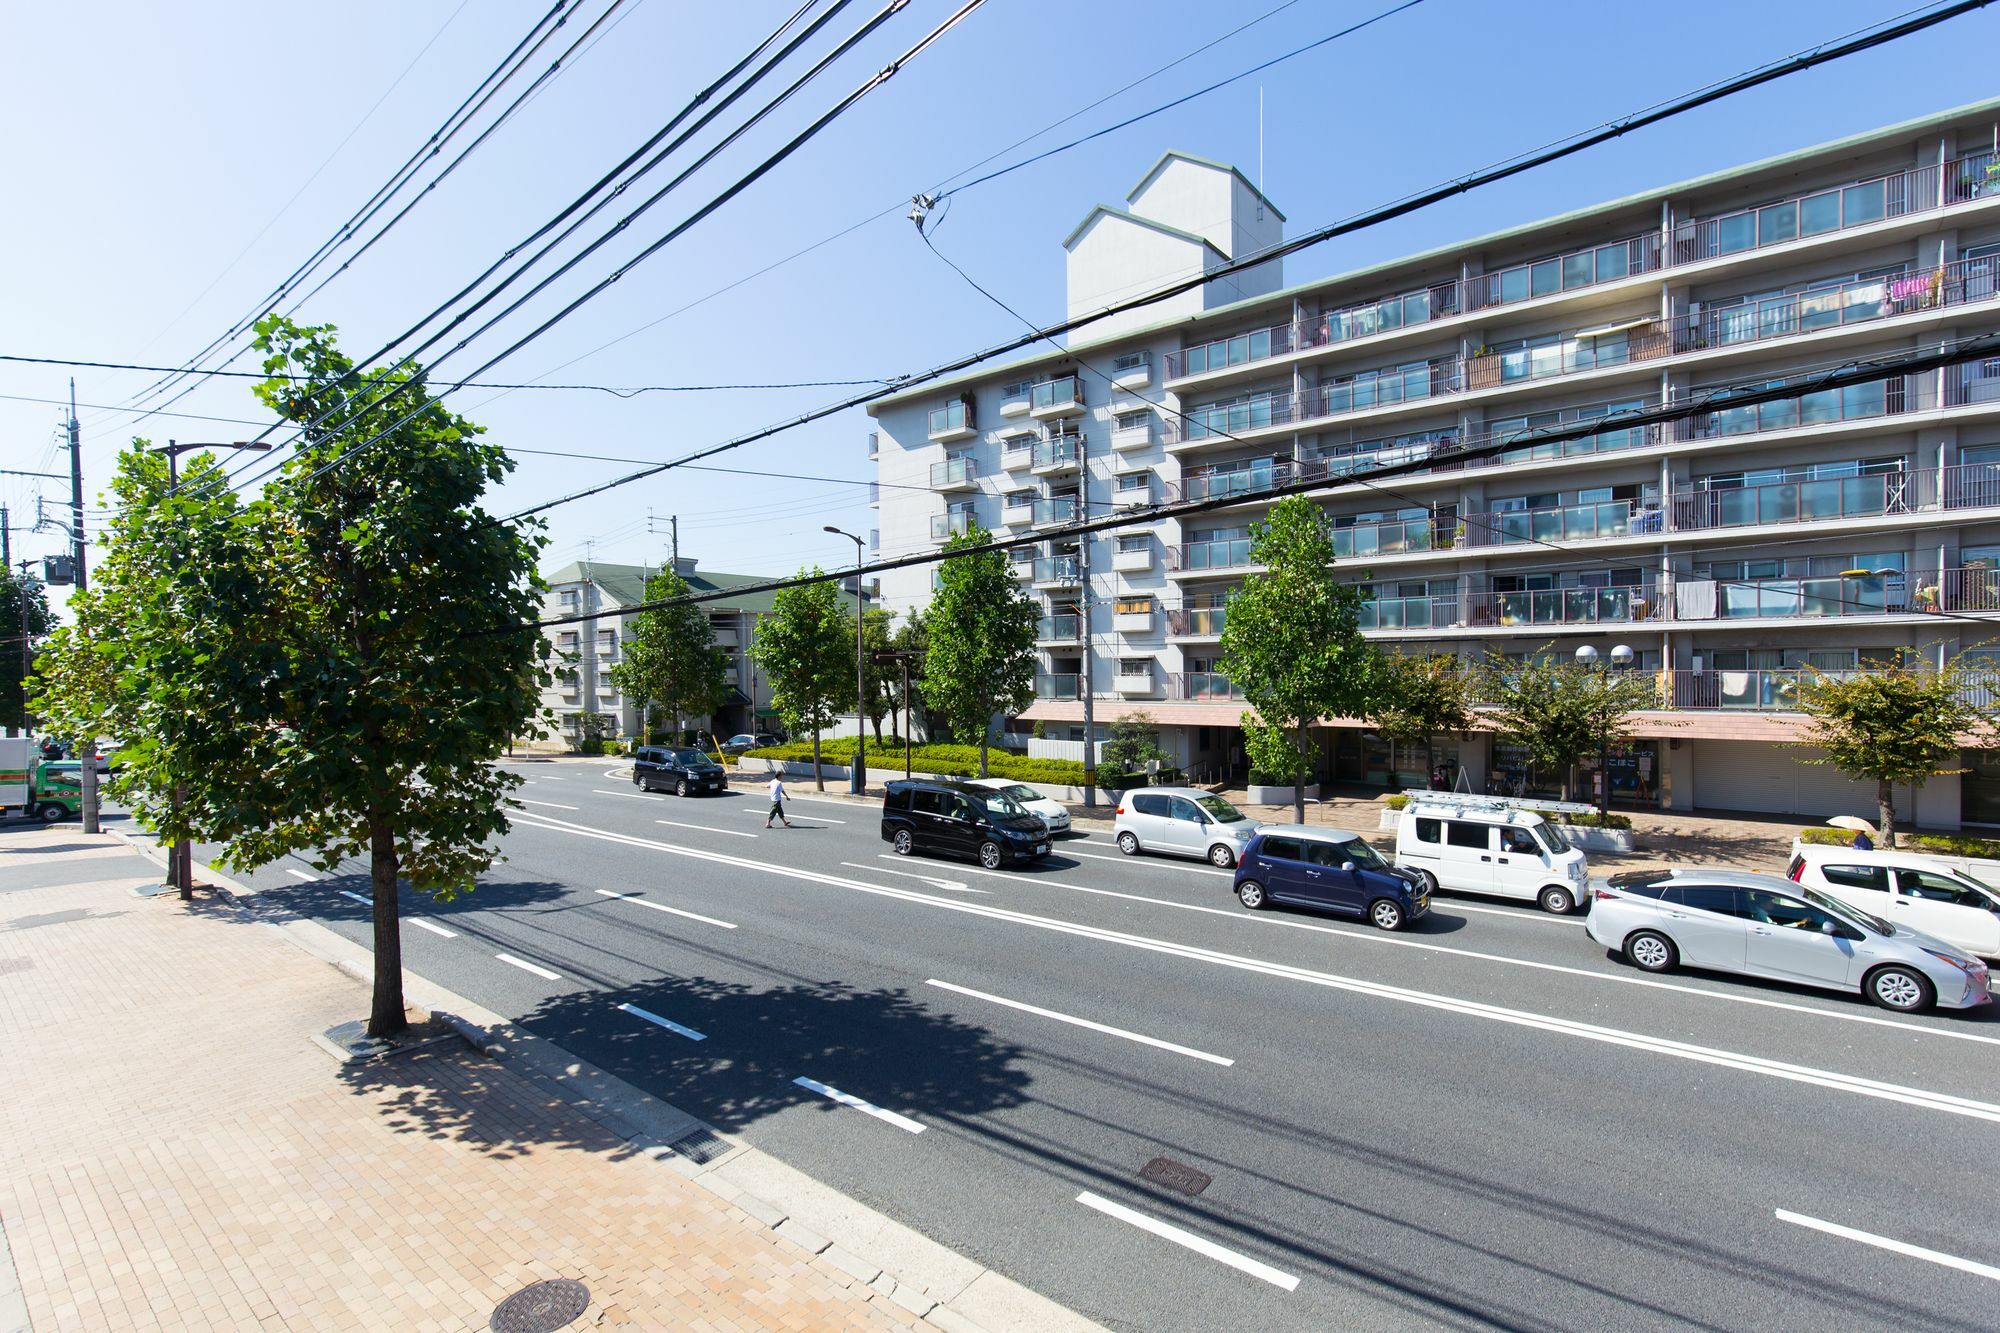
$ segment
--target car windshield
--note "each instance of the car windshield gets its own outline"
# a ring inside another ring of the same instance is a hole
[[[1552,854],[1560,854],[1570,849],[1570,845],[1558,827],[1547,822],[1531,827],[1539,840]]]
[[[1195,804],[1217,822],[1226,824],[1244,821],[1245,817],[1228,802],[1210,793],[1194,798]]]
[[[1004,819],[1008,818],[1031,817],[1030,812],[1014,798],[1010,791],[1003,790],[988,792],[984,798],[988,812],[993,816]]]
[[[1886,921],[1808,888],[1802,890],[1803,896],[1815,906],[1839,919],[1864,926],[1883,936],[1894,935],[1893,927]]]
[[[691,767],[714,766],[714,761],[703,751],[691,749],[679,749],[671,752],[671,756],[674,761]]]
[[[1388,868],[1380,854],[1368,843],[1357,836],[1340,846],[1340,854],[1344,860],[1350,861],[1358,868],[1374,870],[1382,870]]]
[[[1002,796],[1023,804],[1042,799],[1041,793],[1024,784],[1016,784],[1011,786],[995,789],[996,795]]]

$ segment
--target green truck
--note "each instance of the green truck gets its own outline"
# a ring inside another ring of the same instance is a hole
[[[36,743],[27,738],[0,738],[0,814],[26,817],[52,823],[79,816],[81,806],[81,762],[76,760],[44,760]]]

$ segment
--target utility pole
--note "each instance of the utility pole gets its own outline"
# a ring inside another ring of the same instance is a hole
[[[856,700],[857,744],[854,763],[851,772],[850,789],[855,796],[864,795],[866,788],[866,723],[864,621],[865,598],[862,585],[862,568],[866,562],[865,552],[866,546],[862,538],[832,525],[824,525],[823,530],[829,533],[844,536],[855,542],[857,549],[857,564],[855,576],[856,616]]]
[[[678,577],[678,520],[677,515],[670,515],[670,543],[672,566],[673,571]]]
[[[1092,612],[1094,603],[1089,580],[1089,555],[1090,533],[1079,533],[1078,562],[1080,595],[1078,608],[1082,651],[1081,689],[1084,737],[1083,768],[1084,804],[1087,810],[1096,809],[1096,749],[1094,737],[1094,690]],[[1079,431],[1077,438],[1080,474],[1079,487],[1080,516],[1087,522],[1091,516],[1089,496],[1090,477],[1087,432]]]
[[[67,425],[72,497],[71,533],[73,544],[74,586],[78,594],[87,590],[84,496],[80,444],[80,428],[76,413],[74,377],[69,381],[70,407]],[[99,784],[96,766],[97,748],[95,735],[76,738],[80,763],[81,810],[83,833],[96,834],[101,831]]]

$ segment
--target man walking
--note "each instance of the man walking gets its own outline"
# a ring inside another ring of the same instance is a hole
[[[773,818],[781,821],[786,828],[792,827],[784,812],[784,805],[786,794],[781,778],[774,772],[769,785],[771,807],[768,813],[765,828],[771,828]]]

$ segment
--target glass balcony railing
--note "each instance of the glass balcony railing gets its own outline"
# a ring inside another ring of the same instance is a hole
[[[962,400],[955,401],[929,411],[929,433],[934,436],[962,431],[970,427],[971,417],[968,404]]]
[[[1047,584],[1076,583],[1079,576],[1079,566],[1077,558],[1073,556],[1039,558],[1033,564],[1033,582]]]
[[[1622,240],[1511,266],[1465,280],[1465,308],[1476,309],[1530,300],[1605,283],[1656,270],[1662,266],[1663,251],[1658,230]]]
[[[1033,522],[1038,525],[1062,524],[1074,521],[1078,515],[1077,499],[1073,495],[1037,500],[1033,507]]]
[[[1666,525],[1660,505],[1634,501],[1611,501],[1527,510],[1504,510],[1466,515],[1464,542],[1467,547],[1607,538],[1662,531]]]
[[[932,515],[930,525],[932,540],[942,540],[965,534],[976,522],[975,514],[968,510],[953,510],[941,515]]]
[[[1186,571],[1241,568],[1251,564],[1251,541],[1246,537],[1192,542],[1171,548],[1173,569]]]
[[[1198,374],[1261,360],[1289,352],[1293,347],[1294,335],[1292,325],[1284,323],[1167,353],[1166,374],[1168,378]]]
[[[1178,636],[1203,637],[1215,637],[1221,634],[1226,622],[1226,607],[1186,607],[1169,609],[1167,616],[1169,633]]]
[[[1060,469],[1074,467],[1079,463],[1081,449],[1080,442],[1075,436],[1060,436],[1036,442],[1033,446],[1032,463],[1035,469]]]
[[[1443,595],[1368,599],[1360,607],[1360,627],[1364,630],[1424,630],[1456,627],[1462,624],[1461,599],[1456,593]]]
[[[1463,621],[1465,625],[1502,627],[1638,623],[1667,617],[1664,605],[1651,586],[1636,587],[1574,587],[1504,592],[1467,593],[1463,599]]]
[[[932,489],[973,484],[978,476],[975,460],[970,457],[961,457],[933,464],[930,469],[930,484]]]
[[[1738,253],[1960,204],[1992,194],[1995,186],[1987,180],[1987,168],[1995,159],[1991,152],[1980,152],[1945,163],[1943,170],[1933,165],[1830,188],[1760,206],[1681,222],[1674,228],[1671,262],[1682,264]]]
[[[1257,460],[1249,465],[1222,469],[1201,469],[1188,471],[1174,489],[1173,498],[1180,500],[1207,500],[1249,495],[1267,491],[1278,481],[1291,479],[1298,469],[1289,460],[1273,459]]]
[[[1036,676],[1036,694],[1038,698],[1061,701],[1072,701],[1080,698],[1080,673],[1043,673]]]
[[[1368,557],[1379,555],[1433,550],[1434,545],[1448,550],[1452,544],[1452,533],[1448,530],[1440,534],[1431,518],[1385,522],[1362,523],[1336,528],[1331,532],[1336,558]]]
[[[1775,482],[1763,485],[1697,489],[1675,493],[1671,499],[1671,524],[1674,531],[1695,531],[1719,527],[1756,526],[1907,513],[1924,506],[1924,493],[1935,491],[1936,471],[1898,471],[1870,475]],[[1967,491],[1976,495],[1981,488],[1979,478],[1967,478]]]
[[[1038,627],[1037,641],[1065,643],[1078,641],[1080,637],[1080,617],[1075,614],[1062,614],[1043,617]]]
[[[1187,700],[1233,701],[1244,698],[1241,689],[1232,684],[1226,676],[1216,672],[1172,673],[1169,679],[1169,693],[1172,698]]]
[[[1669,673],[1668,705],[1675,710],[1781,712],[1799,711],[1802,688],[1815,681],[1852,679],[1867,673],[1867,668],[1827,670],[1797,667],[1773,669],[1733,670],[1724,669],[1676,670]],[[1968,674],[1959,691],[1959,698],[1977,708],[1989,712],[2000,699],[2000,673],[1981,671]]]
[[[1033,410],[1048,410],[1082,405],[1081,387],[1076,376],[1064,376],[1035,384],[1032,389],[1031,406]]]

